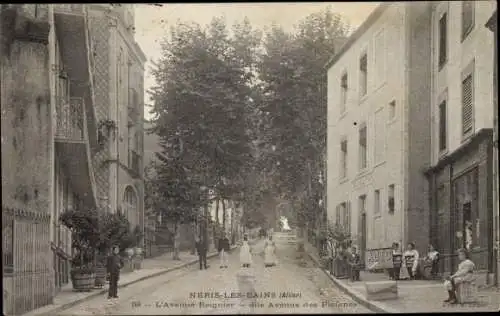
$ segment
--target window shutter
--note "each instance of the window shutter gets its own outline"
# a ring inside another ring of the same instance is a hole
[[[347,201],[346,204],[346,230],[350,235],[351,231],[351,210],[350,201]]]
[[[447,15],[448,14],[444,13],[439,22],[439,66],[441,66],[446,62],[447,54]]]
[[[446,113],[446,105],[447,107],[446,101],[444,101],[440,104],[439,109],[439,150],[442,151],[446,149],[447,145],[447,133],[446,128],[447,130],[446,118],[447,114]]]
[[[336,210],[336,223],[334,224],[339,225],[340,223],[340,205],[337,205]]]
[[[473,79],[472,74],[464,79],[462,83],[462,130],[464,135],[472,131],[473,125]]]

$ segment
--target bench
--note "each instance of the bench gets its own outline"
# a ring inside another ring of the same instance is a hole
[[[383,300],[398,299],[398,289],[396,281],[376,281],[374,282],[365,282],[366,296],[368,300]]]

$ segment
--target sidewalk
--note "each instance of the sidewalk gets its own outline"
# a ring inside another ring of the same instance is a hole
[[[190,254],[190,251],[184,251],[179,253],[180,260],[172,260],[172,253],[168,253],[152,258],[144,259],[142,263],[142,269],[131,272],[121,274],[118,287],[122,288],[141,281],[159,276],[172,271],[198,263],[198,256]],[[56,315],[59,312],[108,292],[108,285],[101,289],[96,289],[90,292],[77,292],[73,291],[71,282],[62,288],[54,298],[53,303],[26,313],[24,316]],[[212,258],[219,254],[215,251],[211,251],[206,258]],[[232,249],[237,248],[237,246],[232,246]]]
[[[376,312],[389,313],[399,313],[410,312],[414,313],[425,312],[450,312],[454,313],[459,312],[469,312],[498,311],[500,306],[500,294],[497,288],[487,288],[479,289],[478,294],[478,301],[472,304],[454,305],[443,303],[443,300],[447,298],[447,294],[441,281],[426,281],[422,280],[408,281],[398,281],[398,299],[393,300],[375,301],[369,301],[366,297],[365,282],[388,280],[388,276],[382,273],[377,273],[361,272],[360,277],[361,281],[353,282],[347,279],[337,279],[325,271],[325,274],[342,290],[359,303]],[[311,259],[319,265],[319,257],[316,250],[312,245],[306,243],[305,248]]]

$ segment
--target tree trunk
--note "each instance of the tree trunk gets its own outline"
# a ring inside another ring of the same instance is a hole
[[[196,244],[197,226],[197,222],[195,221],[191,224],[192,228],[192,235],[191,233],[192,240],[191,251],[191,255],[195,255],[196,253]]]
[[[174,225],[174,243],[173,256],[173,260],[180,260],[179,253],[180,239],[180,235],[179,222],[176,221]]]
[[[226,208],[225,201],[226,200],[222,199],[222,207],[223,215],[222,232],[225,233],[226,231]]]
[[[219,224],[220,224],[219,219],[219,199],[217,196],[216,201],[216,208],[215,215],[216,219],[215,220],[215,224],[213,228],[213,235],[215,241],[218,234]]]

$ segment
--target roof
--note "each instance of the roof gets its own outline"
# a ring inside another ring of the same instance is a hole
[[[393,2],[382,2],[368,17],[354,32],[348,39],[347,41],[333,57],[325,64],[324,68],[328,69],[342,57],[345,52],[368,30]]]

